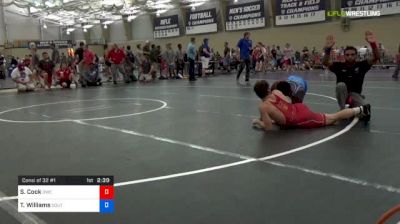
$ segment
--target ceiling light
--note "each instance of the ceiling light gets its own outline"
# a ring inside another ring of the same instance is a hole
[[[66,34],[69,35],[70,35],[70,32],[68,30]]]
[[[87,32],[87,29],[85,28],[82,30],[85,32]]]
[[[82,28],[87,29],[93,27],[93,25],[91,24],[87,24],[82,26],[84,27]]]

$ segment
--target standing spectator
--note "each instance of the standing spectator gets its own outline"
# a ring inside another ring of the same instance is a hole
[[[111,63],[109,59],[108,58],[109,49],[108,45],[104,45],[104,56],[103,54],[104,62],[104,76],[108,77],[108,80],[106,81],[110,82],[112,79],[111,67]]]
[[[301,61],[303,62],[303,66],[305,66],[302,68],[306,69],[313,70],[310,63],[310,54],[308,48],[306,46],[303,48],[302,55],[302,59]]]
[[[195,39],[196,38],[192,37],[190,42],[187,47],[187,56],[189,63],[189,81],[196,81],[195,74],[195,66],[196,52]]]
[[[203,40],[203,44],[201,48],[200,57],[202,64],[202,77],[206,77],[206,70],[208,69],[211,56],[212,56],[211,51],[209,45],[209,40],[210,39],[206,38]]]
[[[113,83],[116,84],[117,84],[117,80],[118,74],[119,71],[122,75],[123,74],[125,82],[128,83],[129,83],[129,81],[126,76],[126,73],[124,69],[124,61],[126,56],[125,55],[124,51],[118,47],[118,46],[115,42],[112,46],[112,48],[109,52],[108,54],[108,58],[111,64],[111,70],[113,78]]]
[[[77,73],[78,73],[82,72],[80,71],[81,69],[80,65],[82,60],[83,60],[83,56],[85,43],[80,41],[79,46],[75,51],[75,62],[77,66]]]
[[[12,71],[11,76],[12,80],[17,84],[17,88],[18,92],[24,92],[33,91],[35,87],[34,82],[32,78],[32,74],[31,70],[22,63],[21,63]]]
[[[262,56],[261,46],[260,46],[258,42],[257,44],[253,50],[252,53],[252,61],[253,59],[252,67],[253,67],[255,72],[259,72],[261,70],[262,62],[261,60]]]
[[[43,81],[45,88],[47,85],[47,89],[50,90],[51,90],[53,72],[55,65],[51,60],[47,52],[43,52],[42,55],[42,60],[39,62],[40,76],[43,79],[44,83]]]
[[[293,62],[294,50],[289,43],[286,43],[284,50],[283,48],[284,60],[284,67],[286,71],[291,71],[293,68]]]
[[[91,51],[89,49],[87,45],[86,44],[83,48],[83,60],[80,62],[81,74],[80,80],[82,87],[86,87],[88,84],[89,77],[88,79],[88,77],[89,75],[95,60],[95,54]]]
[[[277,68],[277,52],[275,46],[276,45],[272,45],[271,54],[272,59],[271,61],[273,70],[276,70]]]
[[[226,73],[230,73],[231,72],[231,68],[230,66],[231,64],[232,50],[230,47],[228,42],[225,42],[224,47],[224,54],[223,63],[224,69],[228,72]]]
[[[127,78],[131,81],[136,82],[137,80],[136,76],[134,75],[134,71],[135,63],[136,59],[134,54],[131,49],[131,47],[132,46],[128,45],[125,52],[126,56],[125,63],[125,70],[127,74],[128,77]]]
[[[61,53],[60,62],[62,64],[66,64],[64,65],[68,64],[67,58],[64,52]]]
[[[4,56],[5,55],[0,55],[0,78],[5,79],[6,77],[6,60]]]
[[[168,67],[169,78],[174,78],[176,77],[175,70],[175,59],[176,57],[174,51],[173,52],[172,47],[171,43],[167,43],[169,44],[166,44],[166,49],[163,55],[163,58]]]
[[[397,65],[393,75],[392,77],[397,79],[400,71],[400,46],[399,44],[398,54],[396,56],[396,61]]]
[[[30,71],[31,69],[33,79],[35,83],[35,86],[39,86],[43,88],[44,88],[43,84],[41,81],[39,71],[39,60],[40,62],[39,56],[37,52],[37,48],[36,44],[32,42],[33,43],[30,43],[31,58]]]
[[[381,43],[379,43],[379,49],[378,47],[380,54],[380,61],[378,61],[382,64],[386,63],[384,62],[385,58],[385,48],[383,44]]]
[[[283,69],[283,54],[281,50],[279,44],[276,48],[277,60],[277,68],[279,69]]]
[[[185,53],[182,48],[182,44],[179,44],[177,45],[178,49],[176,52],[175,57],[176,55],[176,67],[177,75],[179,78],[183,78],[184,74],[185,66]]]
[[[157,45],[156,47],[155,54],[156,64],[156,68],[160,68],[159,69],[161,75],[161,69],[162,71],[161,65],[162,55],[161,57],[162,50],[160,45]],[[163,69],[166,70],[166,67]]]
[[[238,44],[237,45],[237,51],[239,52],[238,57],[239,62],[240,60],[240,67],[237,75],[236,80],[239,81],[240,76],[246,65],[246,77],[245,81],[249,83],[250,69],[250,58],[252,47],[252,40],[250,40],[250,32],[245,32],[243,38],[239,40]]]
[[[143,56],[142,58],[143,54],[142,46],[141,44],[137,44],[136,47],[137,48],[134,54],[135,56],[135,65],[137,68],[138,73],[138,77],[137,77],[139,80],[142,74],[142,66]]]
[[[152,44],[149,53],[149,57],[151,65],[151,75],[156,74],[158,69],[158,54],[157,49],[155,44]],[[145,53],[143,54],[147,54],[147,50],[143,52]]]
[[[60,67],[61,60],[60,58],[60,54],[57,46],[56,46],[53,42],[50,46],[52,50],[51,60],[52,60],[55,65],[55,69],[58,70]]]
[[[294,68],[295,70],[299,70],[301,67],[302,69],[301,64],[301,53],[299,51],[295,51],[294,62]]]

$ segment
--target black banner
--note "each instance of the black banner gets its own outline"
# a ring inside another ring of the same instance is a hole
[[[51,41],[34,41],[34,42],[36,45],[37,49],[43,49],[50,48],[50,44],[54,43],[58,48],[69,48],[73,46],[72,41],[70,40],[55,40]]]
[[[216,8],[198,11],[187,11],[186,16],[186,34],[193,34],[204,33],[217,32],[217,22],[216,9],[214,9]]]
[[[180,35],[179,24],[179,20],[178,15],[171,15],[173,16],[160,17],[156,17],[154,20],[154,30],[153,28],[154,34],[154,38],[158,38],[169,37],[178,36]]]
[[[307,23],[322,21],[325,21],[325,0],[277,0],[276,3],[276,10],[275,25],[285,25]]]
[[[265,17],[264,0],[260,0],[260,1],[248,3],[234,5],[230,5],[226,7],[226,30],[230,31],[232,30],[236,30],[256,28],[265,27]]]
[[[342,0],[341,5],[341,9],[344,11],[380,11],[380,15],[400,14],[400,1],[396,0]]]

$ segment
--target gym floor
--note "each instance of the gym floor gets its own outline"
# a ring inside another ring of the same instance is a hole
[[[220,75],[192,83],[181,80],[158,81],[154,83],[107,85],[97,88],[45,91],[26,94],[6,93],[0,94],[0,223],[158,223],[216,223],[220,224],[247,223],[320,223],[329,224],[346,223],[357,224],[373,223],[386,211],[400,202],[400,149],[398,139],[400,135],[400,83],[391,79],[391,72],[384,70],[374,70],[367,74],[363,93],[372,106],[372,121],[366,124],[355,119],[342,122],[335,126],[310,130],[279,130],[266,133],[252,128],[251,119],[258,117],[257,106],[259,102],[250,85],[236,84],[234,75]],[[17,175],[115,175],[115,214],[81,213],[16,213],[16,201],[5,198],[17,195]],[[338,108],[335,98],[335,77],[319,71],[296,72],[309,81],[309,92],[304,102],[317,112],[336,112]],[[263,75],[252,75],[252,84],[258,79],[276,80],[285,78],[289,75],[283,71]],[[400,220],[398,215],[390,224]]]

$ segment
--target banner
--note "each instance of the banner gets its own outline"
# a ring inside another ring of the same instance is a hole
[[[246,29],[265,27],[265,19],[264,0],[261,0],[257,2],[246,3],[244,4],[230,5],[226,7],[226,20],[225,29],[228,31]]]
[[[341,10],[346,11],[380,11],[380,15],[400,14],[400,1],[394,0],[342,0],[341,5]]]
[[[171,15],[173,16],[160,17],[156,17],[154,20],[154,28],[153,30],[154,38],[159,38],[170,37],[179,36],[180,34],[178,15]]]
[[[276,8],[275,25],[285,25],[307,23],[322,21],[325,21],[325,13],[326,15],[325,6],[325,0],[278,0],[276,4]]]
[[[217,28],[216,9],[214,8],[215,9],[210,9],[192,12],[193,11],[188,11],[186,14],[186,34],[196,34],[203,33],[218,32]]]
[[[50,44],[54,43],[58,48],[69,48],[73,46],[72,41],[70,40],[56,40],[52,41],[34,41],[34,42],[36,45],[37,49],[43,49],[50,48]]]

